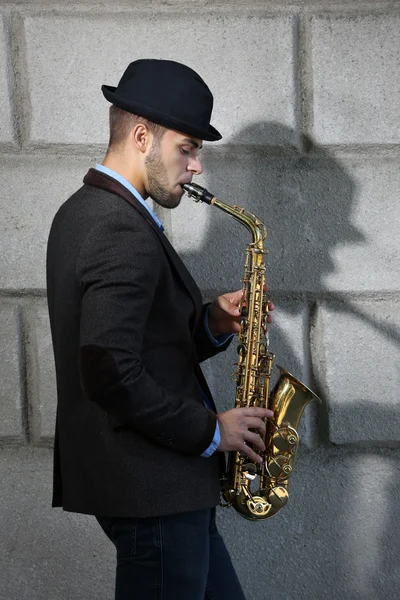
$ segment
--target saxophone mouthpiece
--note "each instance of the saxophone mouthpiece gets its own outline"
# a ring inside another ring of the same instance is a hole
[[[204,188],[196,184],[190,183],[192,184],[185,184],[181,187],[187,192],[188,196],[192,198],[197,202],[204,202],[211,205],[214,196],[210,193]]]

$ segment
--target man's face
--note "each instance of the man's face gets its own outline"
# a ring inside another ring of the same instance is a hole
[[[149,196],[160,205],[166,208],[173,208],[179,205],[182,196],[184,192],[182,185],[191,182],[193,175],[202,173],[202,167],[199,157],[198,152],[202,145],[199,139],[168,129],[159,143],[154,138],[145,161],[147,180],[146,190]]]

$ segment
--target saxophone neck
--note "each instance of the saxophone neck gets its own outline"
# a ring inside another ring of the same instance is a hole
[[[263,222],[259,220],[256,216],[245,209],[237,206],[231,206],[215,198],[214,197],[212,204],[230,215],[248,229],[252,235],[254,245],[263,253],[263,243],[267,236],[267,231]]]
[[[197,202],[204,202],[215,206],[228,214],[247,228],[251,232],[253,240],[253,244],[263,253],[263,243],[267,236],[267,231],[263,222],[255,215],[243,208],[236,206],[232,206],[219,200],[206,189],[196,184],[191,183],[182,185],[189,197],[193,198]]]

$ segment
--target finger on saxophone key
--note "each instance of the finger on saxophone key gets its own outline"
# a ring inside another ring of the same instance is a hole
[[[263,462],[263,458],[248,446],[246,442],[243,442],[243,446],[240,450],[240,452],[249,458],[254,462],[260,464]]]
[[[255,430],[259,432],[257,433],[263,437],[265,437],[266,431],[266,425],[264,420],[259,417],[245,417],[244,421],[243,422],[244,427],[249,430]]]
[[[256,407],[245,407],[247,408],[234,409],[243,411],[246,416],[265,418],[270,418],[274,416],[274,412],[271,410],[266,408]]]
[[[262,452],[264,452],[266,448],[264,442],[260,436],[256,433],[254,433],[250,431],[248,431],[245,436],[245,440],[246,444],[251,443],[253,447],[257,448],[258,449]]]
[[[218,414],[217,417],[220,433],[220,443],[218,447],[218,451],[243,451],[251,460],[256,460],[258,456],[249,445],[244,448],[244,441],[246,441],[263,451],[264,446],[265,428],[265,419],[272,416],[273,412],[268,409],[256,407],[251,407],[247,408],[234,408]]]

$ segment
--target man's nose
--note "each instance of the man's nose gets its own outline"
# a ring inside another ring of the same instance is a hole
[[[203,167],[199,157],[195,157],[197,158],[192,158],[188,165],[188,170],[197,175],[200,175],[203,171]]]

